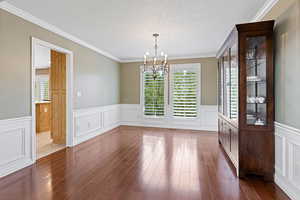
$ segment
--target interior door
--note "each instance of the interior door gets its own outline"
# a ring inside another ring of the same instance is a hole
[[[55,51],[51,50],[51,67],[50,80],[51,102],[51,134],[53,141],[53,143],[58,144],[66,144],[66,55]]]

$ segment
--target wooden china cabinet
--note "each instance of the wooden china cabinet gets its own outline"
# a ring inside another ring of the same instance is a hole
[[[254,23],[236,25],[219,51],[217,56],[219,60],[219,74],[218,78],[219,94],[219,113],[218,117],[219,129],[219,142],[223,149],[236,170],[237,175],[242,178],[248,175],[256,175],[260,176],[267,181],[272,181],[274,173],[274,88],[273,44],[273,32],[274,20]]]

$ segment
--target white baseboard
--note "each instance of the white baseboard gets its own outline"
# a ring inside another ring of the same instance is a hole
[[[300,200],[300,130],[294,128],[277,122],[275,124],[275,183],[293,200]]]
[[[123,120],[120,124],[120,125],[129,126],[149,127],[159,128],[174,129],[191,130],[208,131],[212,131],[216,132],[217,131],[215,127],[205,127],[191,126],[177,125],[169,124],[165,124],[158,122],[123,122]]]
[[[286,178],[281,176],[277,174],[275,174],[274,180],[277,185],[288,195],[291,200],[299,200],[299,191],[298,191],[293,187],[291,185]]]
[[[117,105],[112,105],[99,107],[95,107],[91,108],[75,110],[74,113],[74,117],[75,127],[74,140],[73,138],[74,144],[72,145],[76,145],[95,137],[108,131],[119,126],[120,124],[120,105],[116,104]]]
[[[105,128],[94,130],[90,132],[84,137],[77,138],[75,141],[75,145],[76,145],[89,140],[97,136],[104,134],[104,133],[109,131],[120,126],[121,125],[120,123],[116,123],[116,124]]]
[[[4,120],[0,120],[0,148],[1,146],[0,155],[0,177],[2,177],[28,166],[34,163],[33,157],[32,144],[32,136],[31,121],[31,117],[20,117],[22,118],[8,119]]]

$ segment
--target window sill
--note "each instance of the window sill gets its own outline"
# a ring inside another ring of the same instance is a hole
[[[168,117],[164,116],[151,116],[143,115],[143,118],[146,119],[165,119]]]
[[[196,121],[200,119],[200,117],[192,117],[188,118],[178,117],[171,117],[171,119],[178,120],[192,121]]]
[[[143,115],[143,118],[146,119],[153,119],[162,120],[160,119],[167,120],[178,120],[191,121],[195,121],[200,120],[200,117],[188,118],[177,117],[171,116],[159,116],[161,117],[155,116],[149,116]]]

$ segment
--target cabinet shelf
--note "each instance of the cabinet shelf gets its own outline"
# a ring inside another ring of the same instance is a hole
[[[257,66],[247,66],[247,71],[249,71],[249,70],[261,67],[263,64],[264,63],[258,63]]]
[[[246,103],[251,105],[253,104],[256,105],[254,104],[258,104],[262,105],[267,104],[267,102],[261,103],[252,103],[248,102]]]
[[[267,59],[265,58],[246,58],[246,61],[264,61]]]
[[[259,81],[247,81],[247,85],[251,85],[260,84],[266,84],[266,80],[261,80]]]
[[[258,117],[262,115],[264,114],[258,112],[256,113],[251,112],[247,112],[247,116],[254,116]]]

